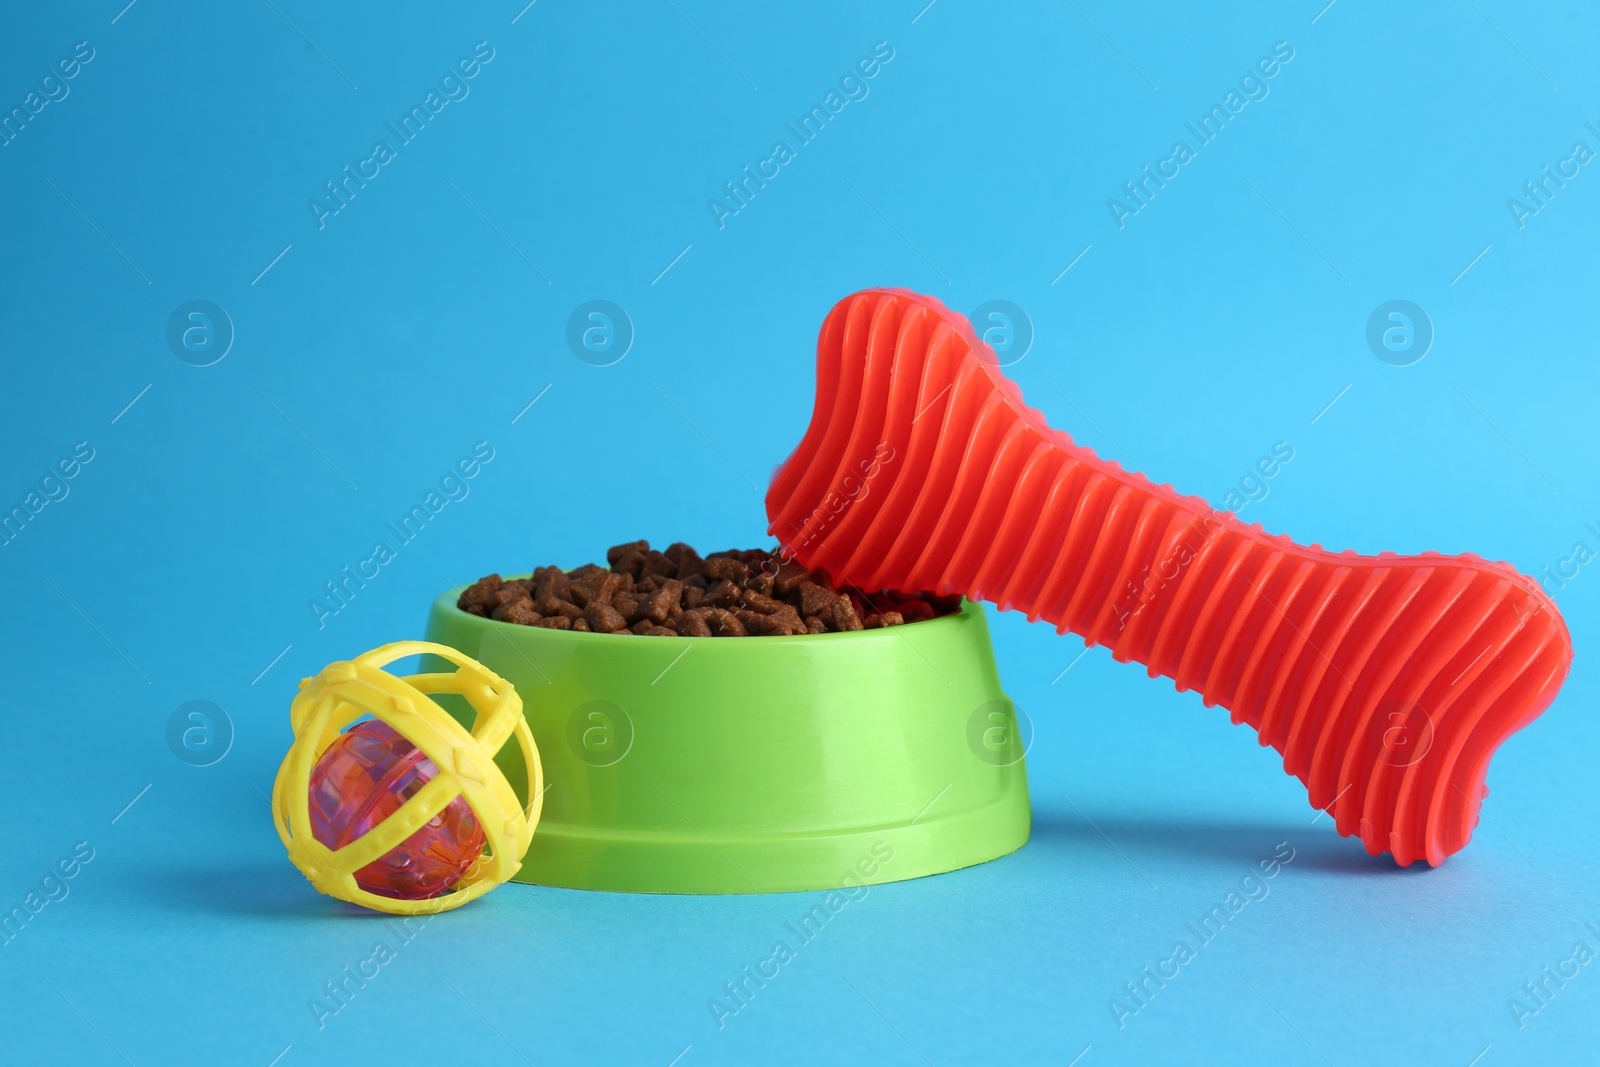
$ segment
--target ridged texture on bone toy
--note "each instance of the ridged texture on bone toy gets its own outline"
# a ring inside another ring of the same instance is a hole
[[[771,531],[801,563],[863,588],[925,589],[990,601],[1107,646],[1118,661],[1137,661],[1253,727],[1346,835],[1359,835],[1370,853],[1391,852],[1398,863],[1439,863],[1466,844],[1477,822],[1490,758],[1501,742],[1548,707],[1568,672],[1572,653],[1566,624],[1536,582],[1506,565],[1471,556],[1332,553],[1274,536],[1093,454],[1028,407],[965,320],[933,299],[902,290],[867,290],[840,301],[823,324],[818,343],[817,394],[812,421],[800,445],[775,475],[766,498]]]

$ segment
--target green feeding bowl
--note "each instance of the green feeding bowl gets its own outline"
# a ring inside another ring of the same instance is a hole
[[[460,587],[440,596],[432,608],[426,637],[472,656],[515,685],[538,747],[547,785],[542,818],[517,880],[542,885],[627,892],[742,893],[826,889],[901,880],[959,869],[1008,854],[1027,842],[1031,821],[1021,737],[1014,707],[1001,689],[982,607],[967,601],[956,614],[900,627],[791,637],[705,638],[619,636],[543,629],[488,620],[457,609]],[[508,745],[500,764],[520,792],[528,780],[520,754]]]

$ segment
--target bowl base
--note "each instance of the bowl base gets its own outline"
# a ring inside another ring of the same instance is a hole
[[[541,824],[521,869],[512,880],[554,887],[641,893],[700,894],[773,893],[839,889],[913,879],[957,870],[1008,855],[1027,843],[1032,826],[1025,777],[1019,774],[1015,790],[982,806],[939,816],[938,806],[962,802],[953,786],[918,821],[841,833],[708,839],[685,823],[681,833],[626,834],[585,827]]]

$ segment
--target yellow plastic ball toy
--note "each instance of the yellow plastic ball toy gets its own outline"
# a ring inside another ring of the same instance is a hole
[[[411,641],[389,644],[327,667],[304,681],[289,711],[295,739],[279,771],[273,789],[274,821],[291,860],[320,892],[367,908],[397,914],[433,913],[461,906],[509,879],[520,867],[541,814],[544,785],[539,755],[514,687],[473,659],[441,644]],[[522,803],[493,758],[513,735],[521,749],[529,780],[527,805]],[[456,665],[455,671],[397,677],[384,669],[398,659],[427,653]],[[444,878],[430,867],[418,882],[416,864],[437,863],[437,855],[465,840],[474,846]],[[475,712],[470,732],[431,697],[443,693],[460,695]],[[375,720],[344,730],[368,714]]]

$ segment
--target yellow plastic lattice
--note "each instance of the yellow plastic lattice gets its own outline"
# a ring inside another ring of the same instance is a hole
[[[429,642],[407,641],[382,646],[347,661],[333,662],[312,678],[304,679],[289,712],[295,739],[275,779],[272,798],[275,824],[291,860],[320,892],[376,910],[399,914],[433,913],[461,906],[510,878],[520,868],[542,811],[543,777],[538,752],[513,685],[451,647]],[[438,774],[383,822],[338,850],[331,850],[314,838],[308,809],[310,775],[320,759],[344,728],[368,713],[381,720],[416,745],[437,766]],[[449,893],[429,899],[401,900],[376,895],[358,886],[353,873],[389,852],[443,810],[458,795],[465,797],[484,829],[488,844],[482,857]],[[514,733],[528,769],[529,800],[525,809],[493,757]],[[394,661],[416,654],[431,654],[456,665],[456,671],[395,677],[384,669]],[[476,714],[470,732],[430,697],[440,692],[463,696]]]

